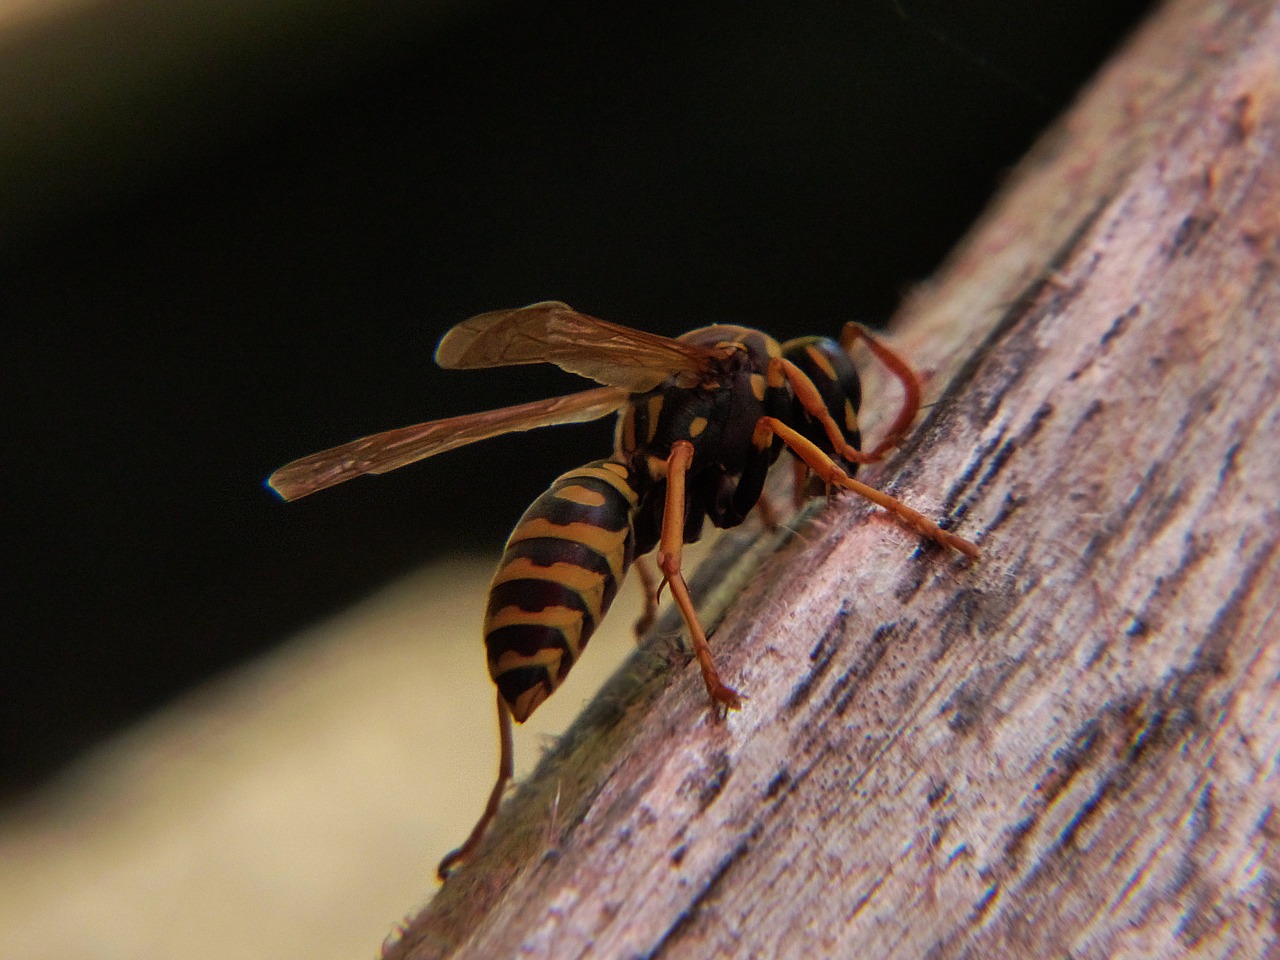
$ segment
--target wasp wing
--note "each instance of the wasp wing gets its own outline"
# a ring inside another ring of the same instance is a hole
[[[278,469],[267,479],[267,484],[284,500],[294,500],[361,475],[384,473],[454,448],[507,433],[560,424],[590,421],[614,412],[627,402],[628,390],[610,386],[489,411],[427,422],[372,435],[298,459]]]
[[[547,362],[579,375],[633,392],[646,392],[675,375],[678,386],[694,387],[709,375],[718,356],[715,352],[680,341],[614,324],[578,312],[562,302],[550,301],[513,309],[485,313],[461,322],[443,337],[435,354],[438,365],[454,370]]]

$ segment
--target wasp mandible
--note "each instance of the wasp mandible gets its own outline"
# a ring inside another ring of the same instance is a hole
[[[604,385],[574,394],[387,431],[296,460],[274,472],[267,482],[284,499],[293,500],[365,473],[383,473],[459,446],[502,434],[557,424],[590,421],[618,411],[613,454],[562,475],[528,509],[514,529],[493,579],[483,627],[490,673],[496,685],[501,750],[499,772],[484,812],[466,842],[439,864],[441,879],[473,853],[498,807],[513,770],[512,719],[522,723],[562,682],[606,612],[633,561],[656,548],[658,569],[682,615],[709,695],[718,709],[738,709],[741,696],[720,679],[681,570],[682,546],[699,539],[705,519],[721,529],[739,525],[761,498],[767,472],[785,446],[797,458],[797,471],[869,498],[924,536],[973,558],[979,550],[891,496],[853,479],[858,465],[878,461],[904,436],[919,409],[919,382],[906,362],[855,324],[847,324],[839,342],[813,336],[780,343],[760,330],[720,324],[697,329],[673,339],[628,328],[577,312],[560,301],[480,314],[454,327],[442,338],[434,357],[444,369],[470,369],[546,362]],[[868,453],[859,449],[860,382],[848,351],[860,339],[902,383],[906,392],[902,408],[884,440]],[[656,602],[656,591],[648,591],[649,611]]]

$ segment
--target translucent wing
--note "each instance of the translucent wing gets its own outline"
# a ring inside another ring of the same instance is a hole
[[[562,302],[548,301],[519,308],[485,313],[464,321],[445,334],[436,351],[436,361],[443,368],[464,369],[548,362],[576,374],[634,392],[648,391],[674,375],[681,387],[694,387],[709,375],[718,356],[715,352],[680,341],[614,324],[578,312]]]
[[[463,445],[503,434],[545,426],[594,420],[614,412],[627,401],[629,394],[626,389],[611,386],[494,410],[428,422],[376,434],[293,461],[274,472],[267,480],[268,485],[285,500],[294,500],[363,474],[380,474]]]

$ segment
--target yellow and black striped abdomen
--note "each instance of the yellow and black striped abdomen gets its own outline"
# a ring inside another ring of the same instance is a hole
[[[511,535],[492,583],[484,627],[490,673],[515,720],[522,721],[559,686],[607,611],[634,557],[633,516],[638,498],[627,466],[603,459],[564,474],[528,508]]]

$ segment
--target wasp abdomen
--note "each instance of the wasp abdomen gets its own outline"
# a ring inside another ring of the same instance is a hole
[[[622,463],[603,459],[561,475],[526,511],[510,537],[492,583],[484,627],[490,673],[515,720],[522,721],[560,685],[608,609],[634,557],[633,516],[638,499],[629,469]]]

